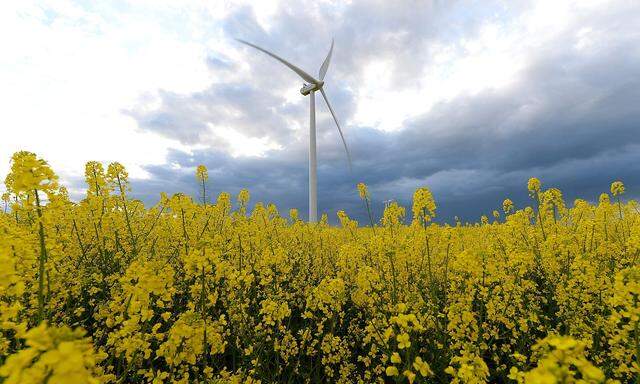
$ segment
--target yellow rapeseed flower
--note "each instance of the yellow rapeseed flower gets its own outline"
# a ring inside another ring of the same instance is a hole
[[[540,192],[541,184],[540,180],[534,177],[533,177],[528,180],[527,187],[529,192],[532,193],[538,193]]]
[[[238,195],[237,200],[242,206],[246,206],[248,203],[250,199],[250,194],[248,190],[246,189],[241,189]]]
[[[369,196],[368,190],[366,185],[363,183],[358,183],[357,186],[359,197],[364,200],[365,198],[366,200]]]
[[[408,334],[407,333],[403,333],[399,335],[398,335],[396,339],[398,343],[398,348],[401,349],[409,348],[411,345],[410,338]]]
[[[428,188],[424,187],[423,188],[419,188],[414,192],[413,199],[412,211],[413,217],[414,222],[421,223],[426,223],[430,221],[435,216],[436,206],[435,201],[431,192]]]
[[[397,376],[399,373],[397,367],[393,366],[387,366],[385,370],[386,375],[390,377]]]
[[[413,368],[417,371],[424,377],[426,377],[432,375],[432,372],[430,367],[429,364],[422,360],[421,356],[417,356],[413,364]]]
[[[202,182],[206,182],[208,179],[208,171],[205,165],[198,165],[196,169],[196,177],[197,181]]]
[[[503,210],[505,214],[508,214],[513,212],[514,208],[514,205],[512,201],[512,200],[508,199],[508,198],[503,201]]]
[[[11,169],[5,180],[8,190],[16,194],[25,193],[29,194],[37,190],[47,193],[53,192],[58,186],[58,178],[49,166],[46,161],[37,158],[35,154],[27,151],[21,151],[14,154],[11,159]]]
[[[624,184],[620,181],[616,181],[611,184],[610,190],[613,196],[617,196],[623,194],[624,194],[625,190]]]
[[[415,381],[416,375],[416,374],[409,370],[405,370],[403,373],[404,376],[406,377],[410,384],[411,384]]]

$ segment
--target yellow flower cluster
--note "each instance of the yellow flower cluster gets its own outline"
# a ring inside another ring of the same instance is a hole
[[[358,183],[357,186],[359,197],[364,200],[365,198],[366,200],[369,196],[369,194],[367,186],[363,183]]]
[[[365,228],[343,211],[338,212],[339,227],[328,225],[326,216],[317,224],[303,223],[294,209],[284,218],[274,205],[250,204],[249,192],[243,189],[235,199],[225,192],[208,199],[206,167],[195,169],[203,199],[199,202],[184,194],[163,195],[151,208],[130,197],[128,174],[121,164],[86,163],[87,195],[80,202],[71,202],[47,163],[26,151],[13,156],[0,224],[0,382],[13,383],[346,383],[490,383],[576,383],[637,382],[640,378],[640,208],[635,201],[623,199],[624,185],[618,181],[595,204],[581,199],[566,203],[560,190],[543,188],[539,179],[528,180],[531,204],[519,208],[508,198],[476,223],[447,225],[434,222],[437,206],[429,188],[417,189],[411,210],[391,201],[380,218],[374,218],[370,206],[371,195],[364,183],[356,186],[370,220]]]
[[[35,154],[27,151],[23,151],[13,154],[11,161],[11,172],[5,181],[8,188],[17,194],[25,193],[29,194],[37,190],[47,192],[54,191],[57,187],[57,177],[48,165],[46,161],[37,158]]]
[[[96,365],[107,356],[103,353],[95,354],[90,339],[84,338],[84,331],[79,329],[73,330],[64,326],[59,328],[49,327],[43,322],[40,326],[33,328],[20,337],[24,339],[27,347],[8,357],[5,363],[0,369],[0,376],[5,376],[5,384],[23,384],[40,383],[63,384],[69,383],[88,384],[96,384],[104,381],[110,378],[102,375],[102,370]]]
[[[436,206],[435,201],[431,192],[428,188],[418,188],[415,192],[413,196],[413,205],[412,207],[413,219],[415,223],[420,223],[425,224],[435,217]]]
[[[512,367],[509,377],[520,383],[604,383],[606,379],[602,370],[594,366],[585,356],[586,343],[579,341],[567,336],[550,335],[533,346],[534,357],[537,361],[536,366],[527,372],[519,372],[516,367]]]
[[[205,181],[205,183],[208,179],[208,172],[207,168],[203,165],[198,165],[196,169],[196,179],[201,182]]]

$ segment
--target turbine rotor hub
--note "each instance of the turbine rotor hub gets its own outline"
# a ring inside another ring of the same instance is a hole
[[[313,83],[304,83],[302,88],[300,89],[300,93],[305,96],[313,92],[321,89],[324,83],[325,82],[321,81],[317,84]]]

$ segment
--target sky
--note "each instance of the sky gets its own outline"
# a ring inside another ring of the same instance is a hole
[[[353,158],[353,171],[349,170],[340,138],[323,101],[317,96],[319,210],[333,221],[340,208],[364,223],[366,212],[354,186],[361,181],[369,186],[375,215],[379,215],[385,200],[394,199],[409,208],[414,189],[426,186],[434,192],[440,220],[451,221],[454,215],[471,222],[499,207],[508,196],[520,207],[530,203],[525,186],[529,177],[539,177],[545,186],[560,188],[569,202],[578,197],[593,201],[617,179],[625,182],[628,199],[640,196],[640,15],[640,2],[634,0],[474,1],[232,1],[162,0],[110,1],[23,0],[0,4],[0,178],[7,174],[13,151],[31,150],[49,162],[76,200],[84,196],[84,165],[87,161],[122,162],[130,173],[133,196],[153,205],[161,192],[197,194],[195,166],[207,165],[211,195],[248,188],[254,201],[274,202],[285,216],[288,208],[297,208],[306,217],[308,186],[308,98],[298,93],[303,81],[279,62],[234,40],[239,37],[274,51],[315,76],[334,38],[336,44],[324,87],[340,121]]]

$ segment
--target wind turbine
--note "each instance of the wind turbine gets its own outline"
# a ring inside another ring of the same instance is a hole
[[[301,94],[305,96],[310,96],[309,155],[309,222],[313,223],[317,222],[317,166],[316,141],[315,92],[319,90],[334,120],[343,143],[350,169],[351,169],[351,158],[342,130],[332,107],[323,88],[324,82],[323,80],[329,67],[334,44],[333,39],[329,51],[319,70],[318,80],[301,69],[275,54],[242,39],[235,39],[238,41],[256,49],[266,54],[279,61],[300,76],[305,82],[300,90]]]

